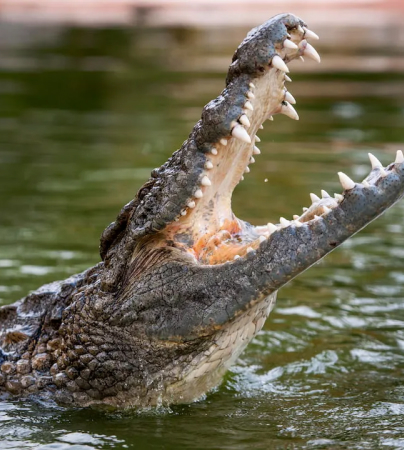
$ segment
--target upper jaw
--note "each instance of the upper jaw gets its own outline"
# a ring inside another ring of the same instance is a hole
[[[203,110],[201,123],[196,130],[196,141],[200,147],[205,147],[206,162],[199,178],[199,184],[196,188],[197,197],[191,200],[191,206],[206,203],[216,195],[231,197],[231,193],[242,178],[244,173],[249,171],[248,165],[254,161],[254,155],[259,154],[257,133],[265,120],[271,120],[274,114],[284,114],[295,120],[300,119],[293,106],[295,99],[285,86],[285,82],[290,79],[285,72],[289,72],[286,63],[305,54],[319,62],[319,55],[304,37],[318,38],[316,34],[306,28],[304,22],[292,15],[286,14],[277,16],[251,32],[236,51],[227,77],[226,88],[219,97],[209,103]],[[189,211],[189,205],[180,212],[184,217]],[[201,195],[209,197],[200,202]],[[220,164],[222,173],[216,170]],[[225,203],[230,206],[230,200]]]
[[[260,151],[257,145],[260,140],[257,134],[263,123],[276,114],[284,114],[295,120],[299,118],[292,104],[296,101],[284,85],[290,79],[286,74],[289,70],[286,63],[305,54],[318,61],[318,54],[307,42],[307,35],[311,38],[318,38],[315,34],[306,28],[302,20],[290,15],[280,15],[253,31],[239,47],[236,52],[230,67],[225,90],[204,108],[201,121],[197,124],[189,140],[194,140],[204,156],[203,161],[192,196],[181,210],[175,221],[165,232],[171,242],[182,241],[184,233],[192,236],[192,245],[201,248],[215,235],[224,231],[234,234],[242,231],[243,223],[235,218],[231,209],[231,198],[233,190],[244,177],[244,173],[250,171],[249,165],[254,162]],[[202,262],[213,262],[202,257]],[[230,254],[232,258],[241,252]],[[263,58],[263,50],[267,54]]]

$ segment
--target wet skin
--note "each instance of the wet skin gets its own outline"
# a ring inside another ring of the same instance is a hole
[[[321,200],[313,194],[311,207],[292,221],[281,218],[280,223],[253,226],[237,218],[230,209],[232,192],[259,153],[256,134],[264,122],[279,113],[299,119],[293,107],[294,99],[285,86],[288,61],[303,56],[319,61],[319,55],[308,42],[317,38],[298,17],[283,13],[251,31],[235,52],[227,77],[225,91],[203,108],[201,120],[196,124],[189,137],[164,165],[153,171],[151,177],[102,235],[100,247],[102,262],[82,274],[43,287],[15,304],[0,308],[0,390],[12,395],[39,395],[67,405],[107,405],[126,408],[194,401],[218,384],[226,371],[261,328],[274,305],[278,289],[331,251],[399,200],[404,193],[404,157],[398,151],[396,161],[385,168],[371,155],[372,170],[364,181],[356,183],[339,172],[343,193],[332,197],[323,191]]]

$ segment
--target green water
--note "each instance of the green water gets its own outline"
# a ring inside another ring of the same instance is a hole
[[[42,284],[83,270],[98,261],[98,236],[115,217],[121,206],[130,200],[154,167],[158,166],[179,147],[198,118],[202,107],[223,88],[224,70],[237,43],[247,30],[231,30],[234,42],[216,30],[214,47],[209,40],[209,30],[178,29],[170,30],[108,30],[10,27],[9,39],[0,46],[0,305],[14,301]],[[265,326],[217,390],[195,404],[157,411],[108,414],[90,410],[64,409],[38,403],[0,400],[0,449],[92,449],[127,448],[140,449],[404,449],[404,205],[403,201],[319,264],[280,291],[277,306]],[[316,64],[307,61],[305,74],[294,71],[298,64],[291,65],[291,91],[298,100],[299,123],[278,116],[260,132],[262,153],[234,194],[234,208],[239,217],[257,224],[296,214],[309,204],[309,192],[341,192],[336,172],[342,170],[358,181],[370,170],[366,152],[371,151],[386,164],[393,160],[395,151],[404,141],[404,75],[380,71],[361,73],[331,71],[318,74]],[[341,49],[324,48],[324,61],[342,58]]]

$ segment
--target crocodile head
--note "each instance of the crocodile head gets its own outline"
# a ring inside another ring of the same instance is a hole
[[[306,27],[303,21],[290,14],[283,14],[275,17],[250,32],[235,52],[226,80],[226,87],[220,95],[205,106],[200,120],[180,149],[174,153],[167,163],[152,172],[152,177],[140,190],[134,201],[124,207],[117,220],[106,229],[101,240],[101,255],[107,269],[103,279],[103,290],[115,290],[129,279],[125,275],[129,258],[132,263],[138,259],[140,254],[151,251],[166,254],[168,250],[187,263],[207,268],[232,262],[238,258],[245,258],[247,254],[260,248],[260,244],[268,240],[273,233],[287,224],[283,219],[280,227],[272,224],[254,227],[235,216],[231,207],[232,193],[260,152],[257,144],[260,140],[256,134],[266,120],[271,120],[274,114],[284,114],[295,120],[299,118],[293,106],[295,100],[286,87],[286,82],[291,81],[287,74],[289,61],[305,56],[320,62],[320,57],[307,39],[318,39],[317,35]],[[294,226],[299,226],[319,215],[323,205],[336,206],[337,202],[330,199],[310,209]]]
[[[66,307],[62,314],[49,313],[40,323],[38,346],[27,358],[38,352],[30,366],[45,371],[44,360],[50,369],[49,390],[56,390],[58,401],[83,405],[99,403],[121,406],[139,406],[192,401],[220,382],[223,374],[263,325],[275,301],[277,290],[338,246],[396,202],[404,193],[404,157],[398,150],[396,161],[385,168],[371,155],[372,170],[367,178],[358,184],[342,173],[338,173],[344,191],[332,198],[323,190],[321,199],[312,194],[312,206],[291,221],[281,218],[279,224],[251,225],[235,216],[231,207],[232,193],[259,154],[257,133],[264,122],[277,113],[298,120],[293,97],[286,88],[289,61],[304,56],[319,61],[319,56],[308,41],[318,39],[302,20],[290,14],[281,14],[252,30],[234,53],[223,92],[203,109],[201,118],[179,150],[161,167],[153,171],[151,177],[103,234],[100,249],[103,262],[85,274],[81,281],[67,282],[47,297],[56,311],[61,297]],[[19,309],[28,309],[35,299],[31,294]]]

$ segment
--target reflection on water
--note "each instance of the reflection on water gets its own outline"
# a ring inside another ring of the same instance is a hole
[[[57,28],[21,30],[1,46],[0,102],[0,303],[10,303],[41,284],[78,272],[98,261],[97,246],[101,231],[133,195],[151,171],[179,147],[200,114],[201,106],[219,93],[224,83],[223,71],[245,30],[215,31],[214,48],[207,29],[150,30]],[[80,449],[111,448],[263,448],[404,448],[404,310],[403,301],[404,269],[403,203],[399,205],[279,293],[278,307],[221,387],[196,404],[140,413],[105,413],[17,401],[0,401],[0,448]],[[369,171],[367,156],[369,149],[387,165],[403,140],[404,76],[381,71],[379,66],[359,73],[336,69],[349,49],[326,46],[321,74],[314,64],[293,64],[291,90],[298,101],[299,123],[278,116],[260,133],[262,155],[234,196],[236,214],[255,223],[275,222],[279,216],[291,217],[309,203],[309,192],[340,192],[336,172],[340,169],[358,179]],[[361,48],[349,50],[359,55],[366,62],[363,40]],[[402,61],[402,50],[398,48],[388,57]],[[333,69],[323,74],[325,66]]]

